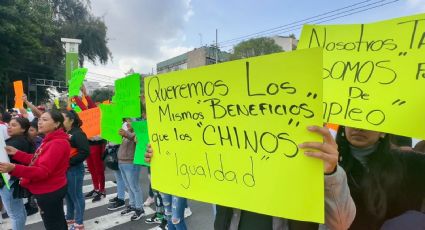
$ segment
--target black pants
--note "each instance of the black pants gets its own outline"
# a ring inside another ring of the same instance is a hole
[[[66,194],[67,190],[67,185],[53,192],[39,195],[34,195],[36,199],[38,205],[40,209],[40,213],[46,230],[68,230],[67,224],[65,218],[63,206],[63,200]]]

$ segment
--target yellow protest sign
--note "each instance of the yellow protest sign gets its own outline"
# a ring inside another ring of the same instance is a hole
[[[349,126],[425,139],[425,121],[423,117],[425,110],[425,60],[424,56],[425,46],[425,14],[422,14],[369,24],[337,25],[305,25],[297,49],[323,47],[324,51],[324,69],[323,73],[324,85],[324,121]]]
[[[306,157],[297,145],[305,141],[321,141],[321,137],[307,131],[307,125],[322,125],[322,52],[320,48],[286,53],[281,53],[252,58],[148,77],[144,80],[147,109],[148,131],[155,155],[152,162],[152,186],[162,192],[202,201],[285,218],[324,223],[324,182],[322,161]],[[266,195],[272,199],[254,199]]]
[[[58,98],[55,98],[54,101],[54,103],[57,109],[60,109],[60,103]]]

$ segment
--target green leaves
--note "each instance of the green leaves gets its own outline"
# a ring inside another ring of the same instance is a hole
[[[31,78],[65,80],[65,73],[64,59],[65,53],[60,38],[65,37],[83,39],[80,48],[80,64],[87,59],[92,62],[106,63],[112,56],[107,46],[106,26],[102,19],[93,16],[90,10],[89,1],[85,0],[1,0],[0,6],[0,76],[7,85],[0,84],[0,98],[4,98],[5,94],[9,95],[9,104],[13,104],[13,91],[10,83],[16,80],[23,80],[26,87],[27,79]],[[41,87],[38,92],[39,102],[48,96]],[[34,101],[36,95],[31,91],[30,100]]]
[[[234,47],[234,52],[229,59],[233,60],[257,56],[274,53],[283,51],[281,47],[275,43],[273,39],[264,37],[259,37],[261,38],[256,38],[245,41],[240,43]]]

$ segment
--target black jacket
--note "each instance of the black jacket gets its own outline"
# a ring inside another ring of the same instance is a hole
[[[34,149],[35,147],[34,146],[27,137],[21,135],[19,136],[15,136],[8,138],[5,142],[7,146],[11,146],[21,151],[28,153],[34,153],[35,149]],[[15,161],[9,156],[11,162],[14,163],[19,163]]]
[[[15,136],[8,138],[5,142],[7,146],[11,146],[21,151],[28,153],[32,153],[35,151],[34,146],[29,140],[27,137],[21,135],[19,136]],[[0,182],[0,188],[3,188],[4,184],[5,185],[3,177],[1,177]],[[13,163],[18,164],[20,163],[14,160],[9,156],[10,162]]]
[[[88,157],[90,152],[88,140],[85,133],[83,132],[81,128],[74,127],[69,131],[67,132],[69,136],[69,140],[71,145],[71,150],[70,165],[71,167],[77,165],[81,163]]]
[[[241,210],[241,214],[239,223],[238,228],[240,230],[273,230],[273,217],[267,215],[246,211]],[[228,230],[230,226],[231,221],[233,214],[233,208],[226,207],[217,205],[215,210],[217,211],[214,223],[214,230]],[[318,230],[319,226],[317,223],[313,223],[291,220],[287,220],[289,230]]]
[[[363,165],[349,153],[342,153],[342,157],[341,166],[346,170],[348,182],[351,194],[356,206],[356,216],[349,230],[371,229],[369,230],[380,229],[385,221],[400,215],[409,210],[420,210],[422,201],[425,197],[425,183],[423,178],[425,174],[425,155],[413,152],[401,152],[393,150],[389,153],[392,154],[392,158],[390,158],[393,163],[389,162],[383,163],[383,167],[387,167],[390,165],[397,165],[397,168],[391,168],[398,173],[397,179],[398,183],[391,185],[383,184],[383,189],[385,193],[387,204],[386,212],[382,219],[373,214],[368,207],[366,196],[366,180],[370,179],[370,175],[367,168]],[[378,153],[374,152],[369,157],[376,157]]]

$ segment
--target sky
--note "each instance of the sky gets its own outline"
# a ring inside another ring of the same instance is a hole
[[[325,0],[319,1],[305,0],[178,0],[91,0],[91,9],[94,15],[103,18],[107,27],[108,45],[114,58],[105,65],[95,64],[86,62],[85,66],[89,69],[88,79],[97,81],[104,84],[111,83],[115,79],[123,77],[130,69],[143,74],[155,72],[156,64],[160,62],[194,49],[203,45],[214,44],[216,39],[216,28],[218,32],[218,41],[220,48],[227,51],[242,40],[226,42],[227,41],[249,35],[295,22],[305,20],[291,27],[284,27],[277,31],[272,31],[266,36],[295,34],[298,39],[301,31],[298,25],[313,20],[309,18],[355,4],[358,4],[330,14],[321,16],[319,21],[330,20],[321,24],[347,24],[372,22],[421,13],[425,13],[425,0]],[[341,16],[342,12],[355,9],[353,12],[361,11],[371,7],[375,8],[336,19],[331,18]]]

